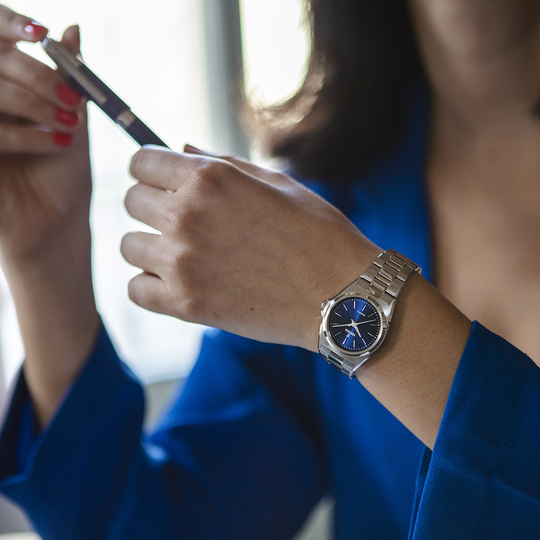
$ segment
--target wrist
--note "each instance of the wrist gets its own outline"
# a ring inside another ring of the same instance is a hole
[[[33,209],[31,208],[18,210],[20,215],[16,218],[9,216],[0,222],[0,255],[4,260],[16,262],[33,262],[40,263],[43,258],[48,258],[50,252],[59,252],[62,245],[71,246],[77,246],[85,237],[89,237],[89,201],[83,201],[82,203],[67,210],[52,210],[48,213],[42,208]]]
[[[14,302],[26,356],[24,370],[28,386],[39,422],[44,424],[56,408],[59,401],[85,364],[94,344],[101,322],[95,304],[91,271],[91,243],[89,226],[81,223],[78,228],[67,229],[45,243],[38,249],[30,251],[2,250],[2,263]]]
[[[25,235],[0,235],[0,264],[6,274],[17,274],[29,272],[33,273],[38,269],[52,266],[59,268],[63,265],[69,265],[89,255],[91,247],[91,233],[87,216],[80,219],[74,219],[43,234],[37,239],[31,242],[19,239]]]
[[[319,352],[319,332],[321,324],[321,305],[328,300],[333,298],[359,278],[362,274],[373,262],[383,250],[362,237],[360,242],[356,245],[354,249],[346,251],[351,255],[345,260],[340,260],[338,265],[334,265],[332,271],[321,284],[319,291],[310,309],[310,317],[306,319],[307,326],[305,343],[303,347],[314,352]]]
[[[91,237],[88,223],[80,224],[71,228],[67,228],[32,251],[20,250],[15,247],[3,248],[0,252],[0,261],[18,313],[21,330],[31,321],[54,309],[63,309],[74,314],[76,320],[79,312],[82,316],[89,306],[94,307],[94,301],[91,270]]]
[[[321,307],[322,321],[319,333],[319,352],[328,363],[350,378],[354,377],[355,372],[379,350],[385,343],[391,324],[396,305],[407,280],[416,272],[421,272],[421,268],[409,258],[391,249],[383,252],[362,272],[360,276],[337,295],[325,302]]]

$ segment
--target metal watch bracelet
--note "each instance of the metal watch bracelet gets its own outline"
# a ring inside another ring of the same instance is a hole
[[[364,272],[359,278],[343,291],[352,292],[357,289],[359,293],[366,294],[380,303],[387,318],[387,325],[390,324],[395,302],[407,279],[414,272],[420,272],[421,268],[413,262],[393,249],[383,252]],[[354,378],[354,373],[365,361],[369,359],[370,355],[355,355],[338,352],[326,344],[324,340],[320,339],[319,352],[328,363],[350,378]]]
[[[362,275],[356,283],[360,288],[366,291],[373,297],[381,300],[388,304],[392,301],[396,299],[407,279],[414,272],[420,272],[420,267],[416,264],[393,249],[390,249],[383,252]]]

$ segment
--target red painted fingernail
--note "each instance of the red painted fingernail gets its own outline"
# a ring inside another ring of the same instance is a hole
[[[57,133],[53,133],[53,140],[54,144],[65,147],[70,146],[73,140],[73,136],[71,134]]]
[[[61,123],[67,126],[71,127],[75,126],[78,122],[78,117],[77,113],[65,111],[59,108],[57,108],[55,112],[55,118]]]
[[[56,93],[60,100],[61,100],[66,104],[70,106],[76,106],[80,103],[82,98],[81,95],[65,82],[59,82],[56,87]]]
[[[38,38],[45,37],[48,32],[48,29],[36,21],[30,21],[24,28],[24,32],[28,34],[34,38]]]

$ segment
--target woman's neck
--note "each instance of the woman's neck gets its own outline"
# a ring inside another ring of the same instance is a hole
[[[456,197],[476,198],[495,206],[501,205],[521,211],[530,206],[540,221],[540,196],[539,183],[540,161],[540,116],[537,111],[540,98],[540,0],[409,0],[419,42],[433,92],[433,108],[428,169],[428,180],[440,184],[443,191]]]
[[[448,113],[466,129],[480,130],[487,125],[491,131],[498,123],[501,127],[510,121],[514,123],[519,120],[526,122],[536,115],[540,98],[540,2],[531,0],[409,0],[420,48],[434,93],[436,107],[445,107]]]

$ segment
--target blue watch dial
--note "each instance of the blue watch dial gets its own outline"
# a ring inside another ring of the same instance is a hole
[[[380,332],[381,326],[381,319],[378,311],[372,303],[362,298],[354,297],[350,297],[339,301],[332,309],[328,321],[328,331],[331,338],[338,347],[349,352],[360,352],[368,348],[374,344]]]

